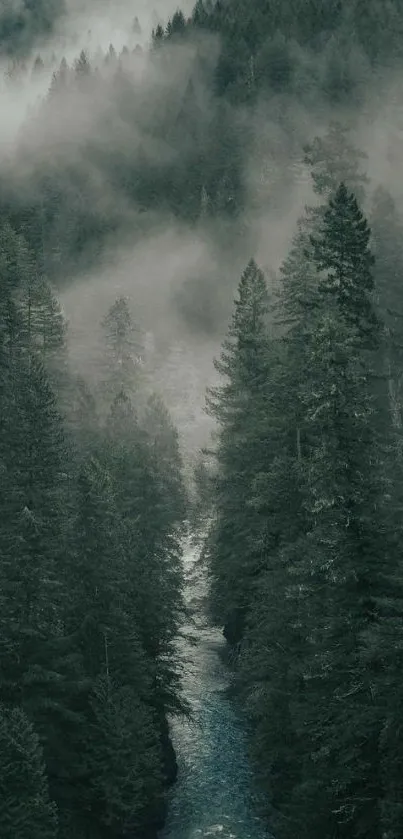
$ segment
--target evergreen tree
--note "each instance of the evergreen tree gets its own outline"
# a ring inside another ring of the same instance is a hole
[[[169,531],[175,521],[180,527],[186,516],[186,502],[183,483],[182,472],[183,465],[179,447],[179,439],[178,432],[172,422],[170,415],[161,398],[157,394],[153,394],[148,400],[144,417],[144,426],[147,430],[150,448],[154,464],[159,476],[161,501],[164,506],[167,519],[166,526]]]
[[[15,701],[21,701],[22,677],[29,663],[28,650],[34,651],[33,639],[36,632],[39,639],[45,637],[56,619],[60,594],[58,590],[59,571],[64,549],[64,504],[66,497],[66,475],[64,471],[67,459],[60,417],[56,409],[55,400],[41,363],[34,357],[26,365],[25,358],[14,372],[18,372],[13,381],[13,411],[8,413],[4,430],[9,445],[3,461],[8,488],[0,531],[2,591],[2,615],[4,652],[2,658],[2,688],[3,698],[10,688]]]
[[[250,591],[249,583],[258,562],[254,541],[260,518],[249,507],[250,488],[259,469],[262,450],[259,445],[261,432],[259,408],[264,412],[268,374],[268,347],[266,325],[268,306],[267,290],[264,276],[252,259],[241,277],[232,321],[220,358],[215,364],[217,371],[228,379],[223,385],[210,390],[208,397],[208,408],[219,424],[216,454],[218,465],[215,522],[210,537],[213,583],[212,593],[216,618],[223,624],[228,638],[236,644],[242,636],[244,620],[249,605]]]
[[[99,821],[104,836],[116,836],[143,831],[148,827],[145,815],[149,815],[148,809],[150,802],[157,809],[162,793],[162,757],[158,729],[152,711],[144,699],[141,669],[136,669],[134,682],[130,687],[118,685],[108,672],[100,676],[94,686],[92,705],[94,717],[90,731],[88,760],[90,767],[94,800],[93,806],[99,814]]]
[[[101,432],[97,405],[94,395],[83,376],[72,378],[70,395],[71,397],[70,403],[66,406],[66,427],[69,431],[74,446],[74,450],[79,460],[84,459],[90,454],[96,451],[99,444]]]
[[[133,612],[136,616],[142,643],[147,654],[154,663],[157,683],[155,701],[159,708],[176,706],[178,683],[173,645],[182,611],[180,558],[181,554],[180,536],[182,532],[184,505],[184,495],[177,470],[179,461],[176,437],[165,411],[161,412],[161,406],[153,399],[146,415],[150,422],[149,432],[141,430],[128,397],[122,393],[114,401],[107,423],[108,454],[107,461],[114,483],[117,509],[121,517],[128,554],[133,558],[128,568],[127,590],[130,594]],[[162,456],[167,440],[171,451]]]
[[[353,193],[349,193],[342,182],[324,215],[323,223],[319,237],[311,237],[314,251],[313,256],[319,272],[325,272],[319,283],[319,291],[335,295],[339,306],[346,320],[357,328],[361,338],[374,347],[379,342],[379,324],[376,317],[371,296],[374,290],[373,268],[374,258],[369,248],[369,243],[371,232]]]
[[[387,434],[379,419],[379,395],[374,391],[373,376],[379,351],[381,326],[375,311],[373,258],[369,249],[370,231],[353,195],[341,183],[316,221],[316,230],[302,256],[296,247],[283,267],[282,303],[289,329],[272,341],[270,380],[271,406],[266,412],[266,440],[274,443],[274,457],[261,460],[263,467],[250,482],[251,504],[262,515],[260,572],[252,586],[249,613],[241,650],[237,680],[250,723],[251,745],[260,785],[266,794],[267,816],[272,829],[281,837],[365,836],[379,839],[385,824],[397,836],[400,806],[396,783],[400,764],[390,736],[396,725],[401,692],[395,688],[395,707],[384,720],[387,689],[382,689],[386,675],[395,671],[385,663],[385,649],[392,632],[396,632],[401,610],[401,589]],[[308,290],[298,297],[297,276],[308,278]],[[241,569],[238,585],[246,585],[246,574]],[[260,403],[253,394],[252,414]]]
[[[401,298],[403,263],[400,243],[402,232],[402,223],[391,195],[381,187],[375,191],[371,215],[372,245],[375,257],[376,309],[384,327],[382,335],[382,350],[383,372],[387,379],[390,413],[390,418],[395,429],[400,429],[402,424],[401,411],[402,391],[403,339],[402,330],[403,324]]]
[[[323,137],[316,136],[312,143],[305,146],[304,151],[305,155],[304,161],[310,167],[314,190],[316,194],[323,197],[327,200],[335,193],[341,183],[345,184],[348,189],[353,191],[357,201],[361,203],[365,195],[365,189],[368,183],[368,177],[361,172],[361,163],[366,160],[366,154],[354,146],[349,139],[347,127],[336,121],[332,120],[326,133]]]
[[[56,807],[50,800],[42,751],[38,737],[24,712],[18,708],[11,709],[1,704],[0,712],[0,796],[2,827],[2,836],[6,839],[54,839],[58,836]]]
[[[104,387],[105,393],[110,403],[121,392],[131,395],[136,388],[140,374],[142,345],[138,327],[134,325],[126,297],[119,297],[109,310],[102,323],[104,340]]]
[[[91,71],[91,67],[87,56],[85,50],[82,50],[79,57],[75,63],[75,72],[77,80],[82,80],[90,75]]]
[[[302,822],[301,836],[343,835],[379,836],[378,787],[378,739],[380,728],[380,711],[370,699],[375,670],[364,666],[361,653],[362,635],[376,618],[378,600],[384,589],[383,579],[394,560],[393,546],[385,544],[385,516],[374,407],[371,376],[379,330],[371,299],[373,291],[372,258],[368,245],[370,232],[353,196],[341,185],[325,212],[317,237],[312,237],[313,255],[320,278],[316,305],[306,331],[308,369],[297,393],[306,434],[302,457],[304,465],[303,503],[305,533],[297,562],[289,567],[302,593],[302,624],[305,637],[301,672],[304,688],[295,695],[292,705],[295,742],[302,751],[302,772],[289,796],[285,812],[295,826],[296,819]]]
[[[125,549],[125,535],[116,506],[111,478],[99,461],[92,457],[82,464],[78,486],[78,512],[74,527],[75,550],[68,569],[68,583],[75,595],[69,602],[65,614],[65,626],[81,668],[81,687],[75,701],[81,716],[80,724],[70,731],[69,774],[80,782],[65,803],[64,822],[84,830],[104,830],[108,824],[113,836],[123,830],[128,816],[140,816],[150,799],[161,794],[161,784],[154,788],[151,778],[159,776],[161,761],[158,745],[159,729],[150,710],[148,714],[148,734],[143,729],[150,697],[153,667],[148,667],[138,636],[139,615],[135,613],[130,596],[130,561]],[[59,773],[57,790],[63,796],[63,782]],[[137,744],[131,760],[125,762],[135,740]],[[148,753],[150,736],[154,745]],[[106,708],[101,701],[101,695],[107,701]],[[148,764],[143,761],[149,752]]]
[[[305,208],[305,214],[298,222],[298,230],[293,240],[291,250],[281,266],[279,316],[280,322],[290,324],[294,322],[301,323],[303,318],[309,318],[309,312],[317,305],[316,297],[319,279],[314,260],[312,236],[316,235],[326,209],[328,200],[334,197],[342,181],[357,195],[363,196],[367,178],[360,170],[360,163],[366,156],[353,146],[347,136],[347,128],[336,122],[331,122],[328,131],[323,138],[316,136],[311,144],[306,146],[304,160],[309,169],[314,191],[323,200],[319,205]],[[299,352],[303,352],[303,343],[299,348]]]
[[[31,270],[25,281],[20,285],[19,305],[23,321],[21,338],[31,350],[36,349],[49,364],[54,368],[65,348],[66,324],[59,303],[45,279],[38,277],[35,271]]]

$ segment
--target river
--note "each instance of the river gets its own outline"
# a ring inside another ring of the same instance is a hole
[[[191,611],[191,623],[183,627],[183,635],[178,642],[178,651],[183,665],[184,693],[191,707],[191,719],[174,719],[170,721],[171,734],[178,761],[178,778],[170,793],[168,817],[164,830],[160,834],[160,839],[203,839],[207,837],[221,837],[225,839],[270,839],[253,811],[251,796],[251,781],[246,754],[245,741],[241,722],[232,703],[226,695],[229,682],[229,673],[222,656],[225,645],[221,630],[210,627],[206,618],[204,605],[207,588],[205,573],[198,562],[201,550],[189,539],[185,545],[184,560],[187,604]]]

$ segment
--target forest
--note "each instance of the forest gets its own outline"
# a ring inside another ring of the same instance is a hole
[[[192,12],[171,9],[145,42],[134,2],[129,9],[126,42],[90,48],[81,32],[63,55],[53,39],[73,13],[68,2],[7,2],[0,11],[0,391],[0,839],[154,839],[163,830],[178,769],[169,720],[190,718],[177,642],[189,610],[185,601],[184,543],[191,531],[202,539],[202,564],[209,579],[208,618],[226,637],[233,704],[242,716],[259,817],[276,839],[399,839],[403,837],[403,629],[403,292],[403,199],[399,174],[403,13],[399,0],[286,0],[198,0]],[[192,352],[213,366],[206,392],[198,394],[191,418],[193,447],[184,446],[181,410],[193,371],[185,365]],[[80,346],[63,305],[73,298],[78,311],[91,285],[93,350]],[[179,334],[184,347],[171,364],[177,387],[173,398],[163,362]],[[142,247],[154,258],[155,242],[165,242],[161,263],[141,261]],[[204,406],[210,421],[208,435],[200,417]],[[387,153],[380,140],[391,131]],[[123,281],[121,265],[131,254]]]

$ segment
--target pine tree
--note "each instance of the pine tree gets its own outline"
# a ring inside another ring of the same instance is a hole
[[[84,50],[82,50],[79,57],[75,63],[75,73],[78,80],[83,79],[89,76],[91,72],[91,67],[87,56]]]
[[[387,379],[390,414],[391,421],[395,429],[400,429],[402,424],[401,409],[402,396],[403,342],[402,328],[403,326],[401,296],[403,261],[399,244],[402,233],[402,223],[391,195],[381,187],[375,191],[371,216],[372,246],[375,255],[376,309],[384,327],[382,337],[382,352],[383,372]]]
[[[165,35],[163,27],[159,23],[152,34],[152,44],[154,49],[158,48],[163,42],[165,37]]]
[[[57,811],[55,805],[50,800],[42,751],[38,737],[23,711],[19,708],[10,709],[0,704],[0,801],[2,826],[1,831],[4,839],[57,839]]]
[[[136,390],[140,377],[142,347],[141,336],[138,328],[133,322],[129,307],[127,298],[119,297],[109,310],[102,323],[104,342],[104,390],[110,404],[121,391],[131,396]]]
[[[70,632],[75,625],[81,637],[80,646],[82,651],[84,671],[94,681],[102,670],[105,660],[105,638],[112,630],[110,626],[110,613],[119,601],[119,591],[124,587],[124,555],[118,539],[119,530],[111,480],[106,470],[94,457],[84,462],[78,479],[79,507],[74,530],[76,543],[75,562],[70,572],[74,586],[81,586],[80,598],[76,598],[72,605],[72,614],[69,619]]]
[[[361,655],[361,636],[377,617],[377,599],[384,589],[383,579],[394,556],[385,542],[381,476],[376,461],[376,427],[374,423],[370,352],[377,348],[378,323],[370,300],[373,289],[372,256],[368,247],[370,232],[353,196],[341,185],[325,214],[318,238],[313,241],[315,258],[321,277],[319,292],[323,299],[307,336],[310,362],[308,376],[300,395],[305,417],[311,428],[310,445],[306,455],[306,490],[304,505],[310,525],[307,536],[310,551],[297,573],[305,591],[305,621],[309,647],[304,664],[305,691],[296,710],[296,729],[303,738],[305,729],[309,734],[306,749],[312,756],[292,796],[296,815],[303,813],[304,836],[336,835],[378,837],[379,815],[377,808],[379,711],[370,698],[375,671],[364,667]]]
[[[327,200],[335,193],[341,182],[345,183],[348,189],[353,191],[357,200],[361,203],[365,194],[365,189],[368,183],[368,178],[360,171],[361,163],[366,160],[366,154],[353,145],[348,136],[348,128],[333,119],[330,123],[327,133],[322,137],[316,136],[312,143],[305,146],[304,151],[305,155],[304,161],[310,168],[315,193]]]
[[[349,194],[344,183],[341,183],[324,216],[320,236],[311,238],[314,251],[313,256],[317,266],[317,270],[325,273],[318,286],[321,292],[328,292],[336,296],[337,302],[347,321],[357,327],[360,337],[365,339],[373,348],[379,342],[379,324],[376,317],[371,296],[374,290],[374,280],[372,271],[375,259],[369,248],[371,232],[353,193]]]
[[[313,263],[312,236],[316,235],[327,207],[327,201],[335,196],[342,182],[359,197],[363,196],[367,178],[360,170],[360,161],[367,157],[352,145],[347,136],[347,129],[337,122],[331,122],[328,131],[323,138],[316,136],[311,144],[305,147],[304,163],[308,166],[314,191],[323,201],[318,205],[305,208],[305,214],[298,222],[298,230],[293,240],[291,250],[281,267],[279,319],[282,323],[301,322],[303,315],[309,317],[309,310],[315,306],[318,287],[317,271]]]
[[[294,250],[282,270],[284,282],[280,299],[288,328],[272,342],[270,380],[271,408],[266,413],[266,439],[274,443],[274,452],[251,483],[252,506],[261,514],[261,571],[252,590],[251,603],[239,661],[238,683],[250,723],[252,753],[260,785],[265,793],[269,824],[279,837],[379,837],[382,823],[398,830],[400,815],[396,785],[399,763],[388,732],[395,730],[400,693],[396,690],[395,712],[383,719],[387,691],[382,688],[386,672],[383,652],[391,631],[396,631],[401,605],[393,505],[388,498],[391,485],[388,454],[378,416],[380,397],[373,385],[381,326],[375,312],[374,280],[369,227],[353,196],[341,184],[316,220],[308,247]],[[306,290],[298,297],[297,276],[308,278]],[[394,769],[382,797],[388,766]],[[253,414],[259,401],[253,396]]]
[[[2,473],[0,544],[1,616],[1,699],[9,704],[21,706],[35,725],[43,747],[47,765],[63,761],[66,755],[62,748],[66,726],[67,707],[72,695],[71,684],[77,673],[74,661],[69,659],[71,647],[63,634],[62,618],[67,590],[63,588],[70,511],[70,494],[68,476],[69,452],[64,440],[61,417],[37,346],[27,339],[25,311],[21,301],[26,281],[32,266],[21,238],[8,231],[2,256],[3,304],[5,308],[2,323],[2,350],[0,364],[4,410],[0,432],[0,458]]]
[[[44,359],[54,366],[65,348],[66,324],[58,302],[49,285],[43,277],[39,277],[35,271],[31,270],[20,285],[19,306],[23,320],[21,339],[31,350],[36,349]]]
[[[100,438],[100,425],[97,407],[95,397],[84,378],[78,375],[74,380],[72,377],[70,393],[71,398],[69,403],[66,407],[66,427],[70,434],[73,444],[75,453],[79,460],[84,459],[90,454],[94,452],[99,444]]]
[[[123,524],[126,549],[132,558],[128,571],[127,585],[144,649],[151,660],[155,662],[160,683],[154,699],[162,707],[177,704],[177,676],[172,644],[179,625],[182,607],[181,587],[182,581],[180,560],[181,554],[180,536],[183,528],[184,493],[177,470],[180,460],[175,433],[161,404],[153,398],[143,421],[151,426],[145,431],[139,425],[130,402],[122,392],[114,401],[107,423],[108,456],[107,462],[114,482],[116,505]]]
[[[181,526],[186,516],[186,500],[184,494],[184,490],[182,474],[182,460],[179,447],[179,436],[166,407],[160,396],[153,394],[148,400],[144,417],[144,426],[147,430],[149,445],[160,482],[160,490],[161,500],[165,507],[167,519],[167,529],[169,530],[175,522]]]
[[[338,123],[332,122],[324,138],[316,137],[311,145],[305,148],[305,163],[309,165],[315,193],[322,198],[322,203],[314,207],[306,207],[304,216],[299,220],[297,233],[294,237],[290,252],[280,268],[280,286],[278,297],[277,320],[281,329],[287,329],[288,354],[293,353],[293,361],[286,365],[286,376],[288,381],[283,384],[290,394],[295,392],[304,378],[309,365],[306,336],[310,329],[310,322],[319,304],[318,298],[320,278],[315,262],[314,244],[327,207],[326,200],[335,197],[343,177],[361,195],[368,179],[360,171],[360,161],[366,158],[348,140],[347,129]],[[290,429],[294,426],[299,448],[306,429],[302,430],[302,421],[297,400],[288,409],[295,415]]]
[[[244,619],[249,605],[250,581],[258,561],[255,541],[259,518],[249,506],[252,482],[260,468],[260,462],[265,453],[261,446],[260,408],[264,413],[268,372],[268,358],[267,323],[268,302],[265,278],[252,259],[241,277],[232,321],[220,358],[215,364],[217,371],[227,379],[226,383],[208,392],[208,410],[219,422],[216,453],[218,467],[215,522],[210,538],[213,585],[212,593],[216,618],[223,624],[228,638],[236,644],[242,636]]]
[[[59,565],[63,556],[64,542],[63,502],[66,494],[66,475],[64,471],[68,456],[64,444],[61,420],[42,365],[36,358],[32,358],[27,367],[24,359],[14,374],[14,410],[8,414],[4,434],[8,441],[8,448],[4,458],[8,489],[0,531],[1,556],[0,571],[2,579],[2,614],[4,653],[2,659],[2,693],[15,682],[17,672],[22,676],[28,665],[26,656],[31,648],[35,632],[41,638],[45,637],[57,616]],[[21,700],[22,685],[20,680],[12,690],[13,696],[16,688],[15,701]],[[4,650],[11,645],[6,656]]]
[[[162,765],[159,747],[159,721],[152,712],[155,662],[149,662],[141,645],[140,613],[136,609],[136,603],[144,594],[141,578],[135,578],[139,589],[136,602],[132,597],[132,557],[129,553],[125,530],[115,500],[113,482],[104,465],[93,456],[83,462],[78,482],[77,514],[73,529],[75,548],[68,567],[68,584],[75,595],[69,599],[65,613],[65,632],[71,637],[72,650],[79,659],[82,674],[80,692],[76,694],[75,703],[81,719],[74,730],[70,729],[69,776],[80,780],[76,790],[72,789],[69,800],[64,794],[66,838],[71,825],[83,831],[97,829],[102,832],[108,826],[115,833],[123,830],[129,817],[139,819],[151,800],[158,799],[162,788]],[[60,770],[54,782],[59,794],[64,792]]]
[[[107,835],[121,835],[133,831],[140,832],[149,828],[145,815],[149,813],[150,802],[157,809],[162,795],[162,759],[158,728],[151,709],[144,699],[144,676],[138,668],[133,675],[135,682],[130,686],[122,686],[107,672],[99,677],[95,683],[92,700],[93,720],[91,725],[88,754],[92,785],[93,805],[97,812],[101,828],[107,828]]]
[[[59,69],[52,74],[51,84],[50,85],[48,95],[48,102],[55,101],[55,98],[67,89],[69,73],[69,68],[66,59],[63,57],[60,64]]]
[[[184,32],[186,27],[186,23],[184,15],[181,10],[177,10],[174,14],[171,21],[170,32],[171,35],[180,35]]]
[[[375,270],[377,311],[383,322],[379,367],[386,380],[387,391],[383,396],[380,413],[381,418],[380,431],[383,443],[383,471],[385,482],[386,529],[389,543],[393,541],[398,557],[397,567],[389,569],[385,579],[383,596],[377,600],[381,618],[364,633],[364,656],[369,665],[378,669],[378,677],[375,685],[377,705],[383,710],[379,743],[379,804],[382,835],[394,839],[401,833],[402,827],[401,761],[402,747],[400,728],[402,701],[399,671],[400,665],[402,606],[402,578],[399,546],[401,541],[401,488],[402,484],[401,407],[401,314],[400,291],[401,259],[399,243],[401,223],[392,198],[384,189],[375,192],[372,217],[373,231],[373,245],[376,256]]]
[[[44,755],[51,797],[58,805],[60,839],[144,831],[149,824],[161,820],[164,787],[172,774],[167,765],[167,710],[181,710],[179,673],[173,645],[182,615],[181,537],[186,510],[177,433],[162,402],[152,398],[143,417],[148,430],[141,428],[121,383],[133,388],[131,325],[125,300],[105,322],[109,382],[122,379],[103,430],[98,423],[96,405],[87,388],[80,383],[72,392],[78,397],[67,415],[67,432],[78,451],[70,451],[52,384],[62,389],[60,360],[64,357],[65,323],[55,298],[38,273],[23,239],[4,226],[0,232],[0,385],[3,409],[0,420],[0,701],[19,708],[35,726]],[[47,823],[46,794],[39,791],[39,770],[32,762],[32,783],[37,782],[36,815],[27,803],[28,824],[23,818],[24,808],[9,802],[7,786],[2,782],[5,812],[10,811],[10,835],[54,835],[51,806]],[[21,771],[22,748],[14,760],[17,771]],[[3,731],[0,713],[0,739],[9,737]]]

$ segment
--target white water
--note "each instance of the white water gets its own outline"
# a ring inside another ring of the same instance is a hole
[[[192,720],[174,719],[171,724],[171,734],[178,761],[178,779],[172,789],[167,823],[159,839],[200,839],[217,836],[223,839],[263,839],[267,836],[258,819],[253,815],[250,791],[250,774],[246,757],[244,737],[241,723],[230,701],[224,693],[229,681],[227,670],[219,654],[226,646],[221,631],[208,626],[204,611],[204,602],[206,595],[206,581],[204,571],[196,566],[200,551],[189,542],[185,547],[184,561],[186,580],[186,600],[193,613],[193,625],[183,626],[183,632],[194,637],[194,642],[182,638],[177,644],[184,670],[184,693],[192,708]]]

